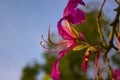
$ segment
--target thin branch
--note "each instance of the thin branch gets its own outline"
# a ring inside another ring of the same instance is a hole
[[[115,0],[118,5],[120,4],[119,1]]]
[[[114,79],[111,66],[110,67],[110,62],[108,57],[105,58],[108,66],[109,72],[110,75],[112,80],[114,80]]]
[[[109,47],[114,48],[116,50],[118,50],[117,46],[116,48],[115,45],[113,43],[114,39],[114,35],[117,35],[116,28],[118,23],[119,25],[119,21],[120,11],[120,4],[116,10],[116,13],[117,11],[114,21],[109,25],[113,27],[112,28],[111,34],[112,34],[110,38],[109,45]],[[117,36],[117,37],[118,37],[119,36]],[[107,54],[106,53],[106,55],[107,55]]]
[[[103,7],[106,1],[107,0],[104,0],[103,3],[102,3],[97,15],[97,19],[98,31],[100,36],[101,42],[102,40],[102,44],[105,48],[107,45],[104,38],[102,31],[101,32],[100,19]]]
[[[109,51],[113,48],[116,50],[118,50],[117,46],[116,48],[113,42],[114,40],[114,35],[117,35],[116,30],[117,24],[119,23],[120,9],[120,4],[117,9],[116,8],[117,13],[114,20],[110,25],[111,27],[112,25],[111,37],[110,35],[109,47],[108,45],[107,50],[104,57],[105,57],[105,59],[108,65],[110,75],[112,79],[114,79],[111,66],[110,67],[110,62],[108,56]],[[118,2],[116,0],[114,1]]]

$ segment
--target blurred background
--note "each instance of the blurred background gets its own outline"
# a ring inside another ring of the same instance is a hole
[[[47,41],[48,24],[49,25],[50,23],[51,27],[51,31],[57,38],[57,30],[56,26],[57,22],[62,16],[63,11],[66,5],[68,0],[0,0],[0,80],[49,80],[50,76],[51,66],[53,62],[56,58],[56,53],[52,55],[46,54],[50,52],[48,51],[44,51],[44,49],[39,45],[41,40],[42,33]],[[95,34],[95,31],[97,31],[96,22],[96,14],[99,7],[102,1],[94,0],[84,0],[86,5],[86,7],[80,6],[80,7],[83,11],[87,13],[86,15],[87,17],[86,18],[87,22],[83,24],[76,26],[75,28],[83,33],[87,39],[89,41],[94,45],[96,45],[99,41],[99,36],[97,32]],[[85,51],[77,52],[70,51],[63,59],[61,59],[60,69],[62,74],[61,76],[62,80],[75,80],[80,79],[81,75],[83,79],[87,77],[83,77],[87,75],[86,73],[82,72],[81,67],[83,54],[81,54]],[[115,9],[117,5],[114,1],[115,0],[108,0],[105,5],[103,11],[103,19],[107,27],[107,25],[113,20],[115,16],[115,12],[112,10]],[[106,34],[106,38],[108,33],[109,35],[109,28],[108,30],[106,26],[105,30]],[[94,40],[91,39],[91,36],[94,37]],[[47,45],[48,47],[52,47],[53,46]],[[62,63],[66,64],[63,67]],[[89,32],[91,34],[86,34]],[[75,53],[79,53],[80,54],[75,54]]]

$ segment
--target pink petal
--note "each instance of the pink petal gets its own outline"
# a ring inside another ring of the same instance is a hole
[[[84,71],[86,71],[88,62],[88,57],[90,56],[86,54],[88,54],[88,51],[86,51],[84,55],[82,67],[83,72]],[[86,59],[87,59],[87,60],[86,61]]]
[[[113,76],[115,80],[120,80],[120,70],[119,69],[115,69],[114,71],[113,69]]]
[[[69,1],[64,11],[64,15],[65,14],[71,10],[71,9],[75,9],[78,5],[79,4],[83,5],[84,7],[85,5],[85,3],[81,0],[69,0]]]
[[[100,52],[98,52],[95,58],[95,65],[98,66],[100,58]]]
[[[120,36],[118,36],[118,40],[120,44]]]
[[[52,68],[51,77],[52,78],[55,80],[60,80],[60,72],[58,68],[59,66],[59,60],[72,48],[76,45],[76,42],[74,41],[69,41],[70,44],[68,45],[67,46],[66,50],[61,51],[59,52],[57,60],[55,61]]]
[[[60,71],[58,70],[59,60],[57,59],[54,63],[52,69],[51,77],[55,80],[60,80]]]
[[[67,45],[66,50],[60,51],[58,55],[58,59],[59,59],[65,55],[69,50],[76,46],[77,42],[76,44],[76,40],[69,40],[67,43]]]
[[[87,67],[87,62],[85,60],[82,65],[82,70],[85,71],[86,71]]]
[[[73,34],[68,28],[61,25],[62,24],[62,20],[65,18],[63,18],[59,20],[57,25],[58,29],[58,32],[61,37],[66,40],[69,40],[74,39],[74,35]]]
[[[85,5],[83,1],[81,0],[69,0],[69,1],[64,11],[63,16],[65,16],[63,17],[68,16],[67,20],[69,20],[67,21],[73,24],[80,24],[81,22],[85,22],[85,13],[78,8],[77,9],[78,4]]]
[[[80,40],[83,40],[84,42],[85,39],[81,32],[79,32]]]
[[[83,22],[85,22],[85,13],[79,9],[78,8],[76,9],[70,10],[68,13],[67,18],[68,22],[72,23],[73,24],[79,24]]]

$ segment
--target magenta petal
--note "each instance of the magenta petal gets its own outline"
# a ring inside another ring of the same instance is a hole
[[[78,4],[85,5],[85,3],[81,0],[69,0],[69,1],[64,11],[64,15],[65,14],[71,10],[71,9],[75,9],[78,5]]]
[[[76,42],[75,41],[71,41],[70,40],[69,45],[68,44],[66,50],[60,51],[58,55],[58,59],[54,62],[52,69],[51,76],[54,80],[60,80],[60,72],[58,68],[59,68],[59,60],[72,48],[76,45]]]
[[[83,72],[84,71],[86,71],[88,62],[88,59],[89,55],[87,55],[87,51],[84,55],[82,67]]]
[[[65,50],[59,52],[58,56],[58,60],[59,59],[65,55],[69,50],[76,46],[76,41],[74,40],[70,40],[67,44],[67,46]]]
[[[73,24],[79,24],[83,22],[85,22],[85,13],[78,8],[70,10],[68,12],[64,13],[64,16],[66,16],[66,20],[69,20],[67,21]]]
[[[120,80],[120,70],[119,69],[115,69],[114,71],[113,69],[113,76],[115,80]]]
[[[118,36],[118,40],[120,44],[120,36]]]
[[[80,40],[83,40],[84,42],[85,39],[81,32],[79,32]]]
[[[82,65],[82,70],[85,71],[86,71],[87,67],[87,62],[85,60]]]
[[[58,58],[54,63],[52,68],[51,77],[52,78],[55,80],[60,80],[60,72],[58,68],[59,62]]]
[[[68,28],[61,25],[62,24],[62,20],[65,18],[63,18],[59,20],[57,26],[58,28],[58,32],[61,37],[66,40],[70,40],[74,38],[72,33],[70,33],[70,30]]]
[[[77,9],[78,4],[85,5],[83,1],[81,0],[69,0],[69,1],[64,11],[63,16],[65,16],[63,17],[68,16],[67,20],[69,20],[67,21],[73,24],[80,24],[81,22],[85,22],[85,13],[78,8]]]
[[[73,24],[79,24],[83,22],[85,22],[85,13],[79,9],[78,8],[70,11],[69,10],[69,14],[67,18],[68,22],[72,23]]]

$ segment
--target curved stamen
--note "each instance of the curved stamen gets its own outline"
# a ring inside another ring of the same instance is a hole
[[[52,52],[58,52],[62,50],[63,50],[66,45],[66,44],[59,45],[52,48],[49,48],[44,45],[42,41],[41,40],[40,45],[46,50],[48,50]]]
[[[45,44],[44,46],[42,41],[41,40],[40,45],[45,49],[51,49],[46,47],[45,48]]]
[[[59,45],[57,44],[52,42],[50,36],[50,24],[48,27],[48,39],[49,43],[55,46]]]
[[[47,42],[44,38],[42,34],[41,37],[44,42],[45,42],[54,46],[57,46],[65,44],[65,42],[59,43],[55,43],[51,41],[50,34],[50,24],[48,27],[48,40]]]
[[[45,42],[49,44],[49,42],[44,39],[43,34],[41,35],[41,39]]]
[[[56,52],[60,51],[59,47],[49,48],[44,45],[42,41],[41,40],[40,44],[44,49],[49,51],[52,52]]]

